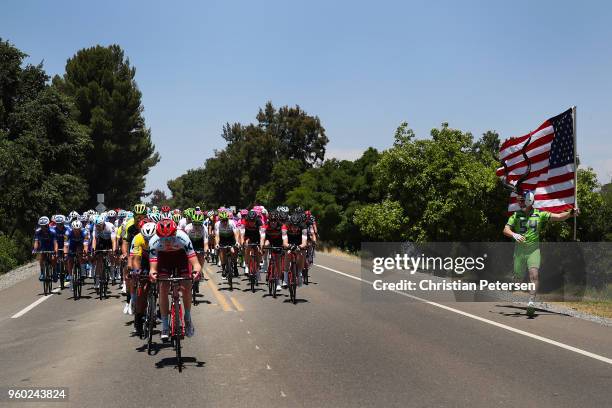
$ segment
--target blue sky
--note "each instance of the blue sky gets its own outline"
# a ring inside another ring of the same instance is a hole
[[[270,100],[276,105],[300,105],[306,112],[320,116],[329,138],[328,157],[355,158],[369,145],[383,150],[392,144],[394,129],[406,119],[419,137],[428,137],[430,129],[446,121],[452,127],[472,132],[477,137],[490,128],[499,132],[502,138],[526,134],[546,119],[576,104],[578,108],[578,148],[583,165],[594,167],[603,183],[612,178],[612,141],[609,121],[612,117],[612,2],[528,1],[499,2],[489,1],[287,1],[60,1],[4,0],[0,9],[0,35],[30,55],[29,62],[43,61],[48,74],[62,74],[67,61],[79,48],[116,43],[122,46],[137,71],[136,80],[142,92],[145,118],[162,159],[147,177],[147,188],[165,188],[167,180],[201,164],[225,143],[220,136],[224,122],[254,122],[258,108]]]

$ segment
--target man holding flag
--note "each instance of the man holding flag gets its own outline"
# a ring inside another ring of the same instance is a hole
[[[522,137],[506,139],[500,149],[500,159],[503,165],[496,173],[502,178],[502,183],[512,191],[508,211],[513,212],[503,230],[505,236],[516,241],[514,256],[514,279],[520,279],[528,269],[530,282],[534,284],[535,290],[531,291],[526,315],[532,317],[535,312],[534,303],[539,281],[540,255],[539,243],[541,231],[548,221],[564,221],[579,214],[576,197],[575,109],[571,109],[546,121],[534,131]]]

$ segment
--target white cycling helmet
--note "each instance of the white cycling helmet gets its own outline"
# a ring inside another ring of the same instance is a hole
[[[44,226],[49,225],[50,221],[49,217],[43,216],[39,218],[38,223],[39,226]]]
[[[57,224],[64,224],[66,221],[66,219],[64,215],[59,214],[52,216],[53,221]]]
[[[107,217],[110,218],[115,218],[117,217],[117,213],[113,210],[109,210],[107,213]]]
[[[78,217],[78,221],[82,222],[80,223],[84,223],[88,222],[89,217],[87,217],[89,216],[85,214],[83,215],[82,215]]]
[[[81,221],[77,220],[74,220],[71,224],[71,228],[74,229],[80,229],[82,228],[82,224]]]
[[[155,223],[159,222],[161,220],[161,216],[159,212],[151,212],[153,213],[149,214],[149,218]]]
[[[69,219],[74,220],[78,218],[79,214],[79,213],[73,210],[69,214]]]
[[[105,217],[103,216],[97,216],[94,221],[96,225],[97,226],[101,226],[105,224]]]
[[[156,230],[156,223],[152,222],[149,222],[144,224],[140,231],[143,236],[146,240],[148,240],[155,234]]]

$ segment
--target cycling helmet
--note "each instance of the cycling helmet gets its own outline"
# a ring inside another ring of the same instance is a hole
[[[246,216],[248,214],[249,210],[245,209],[241,209],[239,213],[243,216]]]
[[[311,216],[311,212],[310,210],[306,210],[305,212],[306,216],[310,217]]]
[[[192,218],[192,222],[195,224],[202,224],[204,221],[204,214],[202,213],[198,214],[194,214]]]
[[[175,214],[179,214],[179,215],[181,214],[181,210],[177,208],[173,210],[174,215]]]
[[[120,210],[118,213],[118,218],[125,218],[127,215],[127,211],[123,210]]]
[[[64,215],[58,214],[59,215],[54,215],[52,218],[55,223],[58,224],[64,224],[66,221],[66,217],[65,219]]]
[[[117,217],[117,213],[113,210],[109,210],[107,213],[107,217],[110,218],[115,218]]]
[[[261,213],[265,216],[269,215],[268,214],[268,210],[266,208],[262,206]]]
[[[171,218],[177,223],[179,223],[182,217],[180,214],[175,213],[173,214],[172,214]]]
[[[248,212],[246,218],[249,221],[255,221],[257,217],[257,212],[253,210],[252,210]]]
[[[126,218],[132,218],[134,217],[134,213],[131,211],[126,211]]]
[[[295,213],[291,215],[289,219],[290,224],[296,226],[300,226],[302,223],[302,219],[301,214]]]
[[[89,219],[88,215],[84,214],[80,216],[79,215],[78,220],[82,223],[87,223]]]
[[[156,223],[160,221],[161,220],[161,216],[159,212],[151,212],[153,213],[149,214],[149,218],[152,222]]]
[[[43,216],[39,218],[38,223],[39,226],[48,226],[50,222],[50,219],[48,217],[44,216]]]
[[[97,226],[101,226],[105,224],[105,220],[103,216],[98,216],[95,220],[96,227]]]
[[[75,221],[72,221],[71,226],[72,229],[77,229],[77,230],[82,228],[82,224],[81,221],[77,220],[73,220]]]
[[[209,210],[207,214],[209,218],[210,218],[214,217],[215,213],[215,211],[213,210]]]
[[[146,210],[146,208],[145,204],[141,203],[137,203],[139,204],[134,205],[133,212],[138,215],[140,215],[145,214]]]
[[[171,210],[171,208],[167,205],[165,205],[161,207],[161,212],[166,213],[170,212]]]
[[[79,216],[78,212],[77,212],[73,210],[73,211],[70,212],[69,217],[69,218],[74,219],[75,219]]]
[[[229,219],[229,215],[228,213],[224,211],[220,211],[219,214],[219,218],[221,221],[225,221]]]
[[[154,205],[154,206],[151,207],[151,211],[154,212],[158,212],[158,207]]]
[[[521,193],[520,197],[520,201],[524,201],[525,208],[526,207],[532,206],[535,200],[535,196],[533,191],[529,190],[526,190]]]
[[[279,218],[281,222],[286,222],[288,219],[288,212],[282,211],[280,211],[279,214]]]
[[[142,235],[147,241],[155,234],[156,230],[156,224],[153,222],[146,222],[142,227],[140,231]]]
[[[158,236],[163,238],[168,237],[175,236],[177,228],[176,224],[173,220],[169,219],[163,219],[156,225],[156,232]]]
[[[194,211],[198,212],[202,211],[201,210],[200,206],[196,206],[194,209]]]
[[[269,219],[268,217],[269,222],[278,222],[279,220],[279,215],[278,211],[274,210],[272,210],[269,214]]]

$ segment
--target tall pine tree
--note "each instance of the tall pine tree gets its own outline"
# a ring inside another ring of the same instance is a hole
[[[110,206],[123,206],[140,200],[145,186],[145,177],[151,167],[159,161],[159,157],[152,142],[150,129],[146,128],[142,114],[141,93],[135,81],[135,68],[131,66],[120,46],[116,45],[106,47],[98,46],[80,50],[66,62],[66,72],[62,78],[56,76],[53,81],[60,90],[74,99],[77,110],[77,120],[89,128],[94,150],[89,157],[85,176],[89,187],[89,205],[95,204],[96,193],[105,193],[105,205]]]

